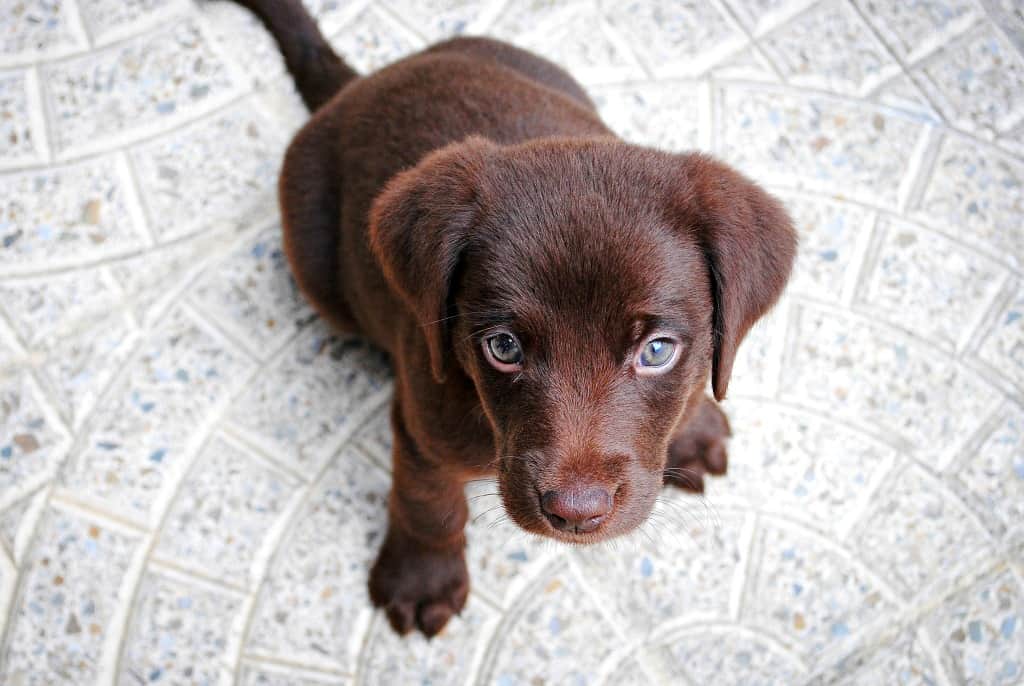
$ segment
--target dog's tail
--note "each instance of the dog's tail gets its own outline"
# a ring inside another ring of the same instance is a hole
[[[302,98],[310,111],[314,111],[327,101],[348,82],[358,77],[357,73],[336,54],[319,30],[314,19],[305,8],[300,0],[234,0],[239,4],[249,9],[259,18],[275,39]]]

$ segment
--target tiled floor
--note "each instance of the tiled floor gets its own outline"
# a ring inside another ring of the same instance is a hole
[[[360,341],[333,339],[297,296],[282,258],[273,186],[284,144],[305,118],[268,36],[237,6],[170,0],[2,0],[0,14],[0,680],[4,684],[613,684],[1008,684],[1024,682],[1024,15],[1019,1],[757,0],[615,2],[310,0],[327,34],[353,64],[369,70],[453,32],[486,32],[524,45],[567,65],[590,88],[610,122],[628,138],[673,149],[706,148],[743,168],[784,198],[800,224],[803,249],[789,295],[747,340],[726,405],[736,430],[730,477],[715,481],[705,501],[672,493],[642,534],[602,549],[568,549],[529,539],[495,517],[493,495],[475,499],[469,553],[474,589],[465,613],[437,640],[397,639],[367,605],[364,580],[383,527],[387,488],[389,371]]]

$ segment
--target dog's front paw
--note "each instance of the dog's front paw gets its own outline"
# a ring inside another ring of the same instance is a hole
[[[440,632],[452,616],[460,613],[465,604],[469,588],[469,578],[462,547],[449,550],[436,550],[427,548],[402,535],[390,530],[370,574],[369,587],[370,596],[374,606],[384,609],[392,628],[399,634],[405,634],[416,628],[429,638]]]
[[[726,473],[728,461],[727,440],[731,433],[727,418],[718,406],[708,398],[704,398],[703,402],[694,415],[675,436],[669,446],[667,462],[663,482],[693,492],[704,492],[704,474],[721,475]]]

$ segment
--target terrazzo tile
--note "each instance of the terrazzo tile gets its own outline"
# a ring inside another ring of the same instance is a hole
[[[1019,387],[1024,389],[1024,287],[1020,287],[1006,304],[997,313],[995,319],[984,332],[976,354],[982,360],[1003,377],[1008,379]]]
[[[901,110],[913,118],[935,125],[941,124],[941,117],[936,108],[925,95],[920,86],[904,74],[891,79],[882,85],[870,96],[871,100],[887,107]]]
[[[321,320],[305,329],[250,385],[233,407],[229,417],[230,422],[266,453],[304,473],[313,474],[347,437],[359,428],[363,418],[381,402],[389,389],[390,371],[382,354],[361,339],[336,337],[329,332]]]
[[[48,274],[41,277],[0,281],[0,310],[6,314],[14,330],[25,343],[34,348],[53,346],[54,338],[77,326],[87,326],[90,321],[107,318],[111,310],[118,306],[124,295],[105,269],[85,269],[61,274]]]
[[[68,449],[70,440],[39,388],[27,370],[16,375],[0,378],[0,504],[28,485],[55,474]]]
[[[903,686],[935,686],[940,683],[936,666],[915,630],[909,629],[892,636],[885,635],[883,642],[868,650],[855,653],[842,659],[816,679],[810,681],[811,684],[834,684],[838,686],[857,686],[861,684],[880,684],[885,683]]]
[[[759,564],[750,581],[744,603],[743,616],[811,664],[811,668],[824,651],[831,651],[851,642],[864,627],[893,611],[896,606],[866,573],[853,564],[848,554],[841,554],[809,533],[799,533],[767,523],[754,541]]]
[[[369,456],[383,468],[390,471],[392,462],[392,456],[393,436],[390,421],[390,403],[386,403],[371,413],[364,421],[363,427],[354,439],[365,451]]]
[[[528,50],[533,50],[566,69],[583,85],[620,82],[631,79],[642,79],[646,75],[633,55],[626,51],[625,41],[612,39],[591,3],[563,4],[546,0],[531,0],[508,4],[488,31],[489,35],[508,41]]]
[[[490,3],[479,0],[384,0],[381,5],[393,11],[425,38],[428,43],[433,43],[459,35],[481,35],[483,26],[481,22],[486,22],[495,3]]]
[[[976,451],[972,450],[961,460],[950,467],[949,472],[964,489],[960,494],[972,506],[972,510],[994,531],[1001,534],[1024,521],[1024,410],[1020,406],[1010,405],[1004,416]]]
[[[921,468],[911,465],[886,478],[884,488],[880,491],[851,538],[851,545],[856,547],[862,560],[894,586],[908,599],[947,583],[951,579],[978,564],[980,560],[991,559],[991,542],[983,529],[967,515],[962,505],[933,478],[928,478]]]
[[[15,0],[7,3],[0,9],[0,63],[27,61],[43,56],[56,57],[83,49],[88,45],[81,29],[74,3],[49,0]]]
[[[913,62],[936,49],[952,37],[961,33],[977,20],[980,14],[975,4],[964,0],[928,0],[921,2],[881,2],[877,0],[854,0],[855,4],[891,49],[904,61]]]
[[[143,576],[136,595],[120,662],[120,682],[127,684],[160,683],[207,685],[220,683],[221,675],[228,673],[228,665],[233,657],[227,651],[234,617],[239,613],[243,603],[242,597],[216,587],[201,585],[184,577],[149,572]]]
[[[871,492],[872,484],[896,456],[891,449],[840,424],[807,413],[775,406],[769,402],[735,399],[728,402],[728,411],[734,434],[729,447],[732,457],[729,472],[724,479],[712,479],[707,482],[707,496],[712,503],[723,497],[738,498],[758,509],[776,512],[803,521],[807,526],[837,535],[844,533]]]
[[[788,302],[784,301],[777,305],[751,328],[744,339],[736,356],[728,389],[729,397],[751,396],[762,397],[773,395],[778,382],[784,332],[782,328],[790,306]]]
[[[864,94],[888,78],[899,73],[900,67],[850,5],[842,0],[825,0],[779,29],[763,37],[759,44],[780,67],[788,83],[852,95]]]
[[[779,197],[783,200],[799,233],[799,253],[787,292],[804,294],[836,301],[842,296],[851,271],[856,268],[858,243],[863,239],[869,214],[867,210],[856,205],[814,196],[779,193]]]
[[[1024,208],[1024,163],[964,138],[948,135],[943,139],[933,171],[919,203],[912,210],[912,214],[963,241],[979,247],[1018,268],[1024,265],[1024,226],[1019,219]]]
[[[369,73],[395,61],[425,46],[423,41],[394,21],[375,7],[369,6],[362,11],[338,33],[331,35],[329,41],[336,51],[343,56],[354,69],[361,73]]]
[[[111,629],[109,623],[118,603],[120,585],[130,561],[140,543],[139,537],[118,531],[90,518],[52,510],[45,515],[36,544],[22,570],[22,584],[15,608],[5,653],[0,660],[0,682],[29,685],[59,683],[94,684],[105,637]]]
[[[470,683],[472,663],[483,648],[498,618],[497,613],[488,606],[471,597],[461,616],[449,623],[439,635],[429,640],[418,634],[404,638],[397,636],[382,615],[375,619],[358,667],[360,684],[386,686],[417,683],[438,686]]]
[[[217,223],[231,223],[237,226],[246,226],[254,222],[264,223],[276,215],[275,187],[285,143],[279,132],[279,125],[258,113],[251,98],[245,99],[214,116],[134,149],[131,155],[151,224],[158,240],[165,241],[191,234]],[[224,150],[224,140],[233,142]]]
[[[616,641],[609,640],[612,629],[575,577],[561,570],[543,580],[525,595],[522,606],[513,614],[508,615],[499,635],[491,645],[491,651],[481,676],[486,682],[507,686],[516,686],[537,683],[591,684],[596,682],[598,666],[611,654]]]
[[[770,684],[800,684],[805,672],[798,658],[771,641],[749,632],[740,633],[729,628],[701,628],[671,639],[660,650],[662,664],[668,668],[671,682],[684,678],[695,686],[706,684],[745,686],[766,686]]]
[[[0,513],[0,539],[16,563],[21,563],[30,536],[43,511],[48,494],[47,489],[41,488],[35,492],[24,495],[21,499],[6,505]]]
[[[995,296],[1006,273],[997,264],[941,236],[902,221],[886,218],[880,221],[878,228],[880,237],[876,256],[862,285],[859,303],[865,309],[913,332],[923,339],[951,353],[962,344],[965,333],[970,333],[970,324]]]
[[[910,158],[922,125],[895,113],[870,107],[865,104],[746,85],[730,84],[719,89],[719,126],[720,154],[763,183],[777,183],[781,186],[836,191],[847,197],[884,207],[896,206],[901,185],[907,173]]]
[[[235,2],[222,1],[204,3],[199,7],[208,23],[211,37],[231,54],[246,56],[239,65],[255,87],[262,87],[278,79],[287,79],[290,83],[290,76],[286,75],[284,60],[272,36],[254,14]]]
[[[610,24],[638,56],[657,77],[697,75],[741,48],[747,41],[744,35],[711,3],[689,0],[674,0],[660,3],[638,2],[606,3],[604,14]]]
[[[390,486],[386,474],[369,464],[354,451],[345,449],[311,491],[309,499],[287,532],[260,591],[245,649],[249,652],[286,658],[289,662],[335,669],[352,673],[371,613],[366,587],[370,567],[382,540],[386,523],[386,497]]]
[[[313,319],[314,313],[301,296],[291,275],[282,247],[282,228],[276,224],[252,236],[245,237],[225,259],[211,265],[190,293],[191,299],[220,326],[230,331],[257,357],[264,358]]]
[[[144,245],[143,230],[130,209],[128,182],[124,168],[115,157],[102,157],[80,164],[0,175],[0,269],[24,271],[85,263],[139,249]]]
[[[186,0],[78,0],[82,18],[95,43],[99,45],[139,33],[161,22],[165,22],[177,15],[183,14],[188,7]]]
[[[591,89],[591,95],[604,121],[618,134],[629,142],[679,152],[696,148],[699,144],[699,122],[697,84],[678,84],[670,89],[660,84],[653,84],[597,88]]]
[[[854,421],[894,443],[902,441],[915,448],[928,463],[939,463],[977,428],[993,407],[997,396],[992,388],[974,373],[880,324],[857,320],[843,314],[806,305],[794,311],[796,346],[784,362],[785,379],[780,395],[798,405],[814,408]]]
[[[156,130],[164,129],[205,112],[237,94],[239,86],[207,41],[194,19],[184,19],[164,26],[126,42],[80,57],[49,65],[41,76],[54,127],[54,145],[63,156],[81,154]]]
[[[242,448],[216,436],[199,455],[193,468],[180,485],[177,496],[168,513],[156,541],[154,555],[166,560],[177,560],[205,574],[242,586],[251,586],[260,580],[254,576],[254,561],[265,540],[299,492],[299,483],[294,479],[253,459]]]
[[[651,682],[651,678],[644,670],[641,664],[634,658],[629,657],[617,665],[613,670],[605,679],[603,683],[607,686],[648,686]]]
[[[728,4],[734,13],[739,17],[740,21],[756,34],[762,34],[786,20],[797,15],[809,6],[814,4],[812,0],[728,0]]]
[[[248,663],[241,668],[238,683],[242,686],[346,686],[352,682],[347,678],[338,676],[318,675],[314,676],[296,669],[266,666],[253,663]]]
[[[1019,122],[1024,115],[1024,104],[1020,97],[1024,84],[1024,59],[1002,35],[986,22],[980,24],[962,37],[945,45],[939,53],[922,64],[918,69],[935,87],[942,98],[940,105],[944,113],[955,125],[968,131],[993,132],[1005,129]]]
[[[216,409],[226,403],[232,391],[249,373],[251,363],[180,310],[176,310],[144,341],[83,431],[80,445],[62,474],[62,483],[83,498],[100,501],[129,516],[146,517],[151,513],[154,499],[168,487],[167,478],[185,466],[185,461],[205,432],[204,428],[217,414]]]
[[[648,637],[666,623],[697,617],[728,619],[730,598],[737,568],[742,562],[740,535],[745,519],[737,514],[712,512],[692,496],[668,492],[663,494],[650,524],[645,527],[646,535],[631,534],[627,540],[595,548],[581,548],[574,552],[581,574],[608,604],[607,611],[624,622],[620,627],[632,640]]]
[[[35,72],[27,70],[0,71],[0,168],[24,166],[40,163],[46,157],[45,132],[34,123],[41,120],[34,102],[34,94],[38,87]]]
[[[1020,683],[1022,672],[1021,657],[1024,653],[1024,594],[1018,581],[1006,570],[990,573],[968,588],[956,594],[937,607],[925,620],[926,627],[940,643],[944,651],[942,661],[948,672],[961,683],[972,685],[1000,686]]]

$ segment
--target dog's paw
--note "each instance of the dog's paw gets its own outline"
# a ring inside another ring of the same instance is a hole
[[[442,551],[427,549],[390,532],[370,573],[369,588],[371,600],[375,606],[383,609],[393,629],[402,636],[416,628],[429,638],[439,633],[453,615],[459,614],[465,605],[469,588],[469,578],[462,547],[449,551]]]
[[[704,492],[704,474],[721,475],[726,473],[728,461],[727,440],[731,433],[727,418],[718,406],[708,398],[704,398],[703,402],[694,415],[675,436],[669,446],[667,462],[663,482],[693,492]]]

